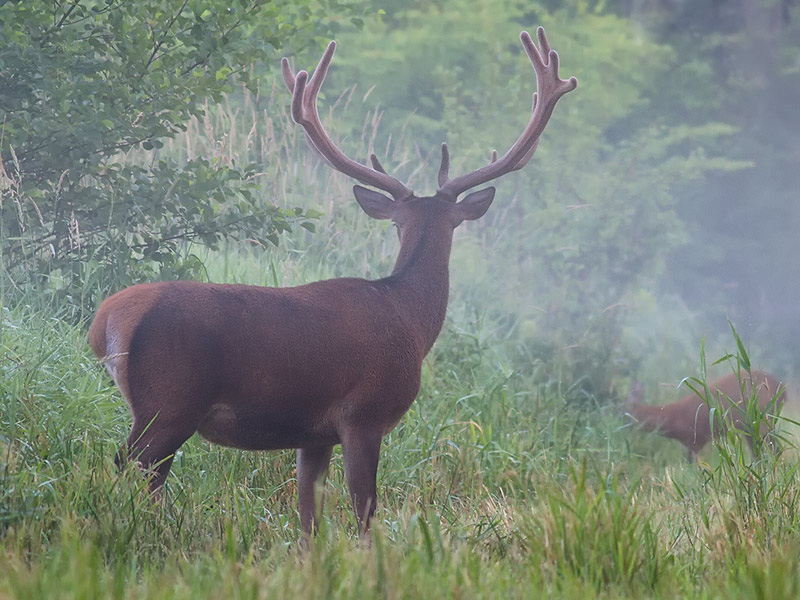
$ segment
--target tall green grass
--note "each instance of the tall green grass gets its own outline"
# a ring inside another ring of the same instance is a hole
[[[86,348],[83,329],[36,297],[13,307],[3,307],[0,345],[3,385],[0,396],[0,592],[15,598],[244,597],[530,597],[544,591],[558,596],[619,597],[792,597],[800,582],[795,556],[798,544],[796,457],[791,449],[754,457],[734,439],[723,439],[698,467],[685,463],[682,452],[659,439],[631,431],[615,408],[567,403],[564,387],[537,382],[536,373],[517,368],[489,322],[456,315],[450,320],[424,368],[422,392],[404,420],[385,440],[379,474],[380,503],[371,544],[357,540],[339,453],[335,453],[326,487],[326,508],[320,536],[303,552],[295,506],[294,452],[251,453],[219,448],[194,437],[179,452],[162,501],[152,504],[136,469],[116,470],[112,455],[127,433],[129,418],[117,391]]]

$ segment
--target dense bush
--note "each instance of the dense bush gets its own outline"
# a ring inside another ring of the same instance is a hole
[[[17,284],[43,279],[70,295],[93,296],[101,289],[144,279],[196,276],[199,265],[187,251],[187,242],[196,241],[213,248],[227,235],[272,244],[296,222],[310,227],[308,212],[277,207],[273,201],[256,198],[258,178],[275,174],[269,167],[207,160],[202,157],[186,162],[158,153],[166,140],[185,130],[190,119],[202,115],[207,102],[216,103],[236,83],[250,87],[252,67],[264,58],[277,61],[273,46],[308,44],[324,27],[317,22],[309,2],[272,2],[249,0],[235,2],[90,0],[81,2],[36,2],[0,2],[0,194],[0,241],[2,264]]]

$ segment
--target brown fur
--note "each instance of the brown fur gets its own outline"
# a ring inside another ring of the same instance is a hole
[[[342,443],[347,477],[360,516],[373,514],[375,499],[375,476],[381,439],[402,417],[418,393],[422,361],[437,337],[445,317],[448,293],[448,264],[454,226],[464,218],[478,218],[489,203],[473,206],[468,202],[454,203],[433,197],[392,204],[393,217],[401,232],[401,250],[392,276],[375,281],[352,278],[328,280],[292,288],[175,282],[141,284],[118,292],[103,302],[89,330],[90,346],[105,363],[132,410],[134,421],[125,452],[155,473],[150,488],[157,491],[168,474],[172,455],[195,431],[214,443],[252,450],[299,448],[298,467],[302,522],[307,531],[312,525],[314,510],[313,484],[327,467],[333,445]]]
[[[743,415],[731,405],[729,399],[740,406],[751,397],[753,381],[756,383],[761,410],[766,409],[780,390],[781,394],[775,407],[770,407],[776,415],[786,398],[784,385],[774,376],[760,371],[752,371],[752,380],[743,372],[742,377],[745,382],[745,395],[743,396],[737,377],[733,372],[710,383],[709,388],[714,397],[711,407],[718,406],[722,414],[715,416],[715,427],[712,434],[710,420],[710,406],[694,393],[688,395],[674,402],[662,405],[647,405],[642,403],[642,387],[640,383],[633,384],[626,403],[626,411],[641,429],[659,434],[680,441],[686,448],[690,460],[711,441],[712,437],[718,437],[724,429],[719,425],[724,422],[744,431]],[[752,439],[748,436],[748,441],[752,447]]]

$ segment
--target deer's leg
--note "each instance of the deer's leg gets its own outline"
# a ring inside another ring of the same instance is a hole
[[[305,535],[316,533],[316,518],[321,517],[323,501],[321,493],[319,503],[316,502],[316,483],[324,480],[332,453],[333,446],[322,446],[324,447],[304,448],[298,449],[297,458],[298,506],[302,530]]]
[[[360,429],[346,432],[342,437],[342,448],[345,473],[353,505],[359,524],[359,533],[363,535],[369,529],[370,521],[375,511],[377,498],[376,485],[377,470],[382,437],[381,433],[366,429]]]
[[[149,489],[151,493],[156,494],[160,491],[170,470],[175,453],[180,447],[196,430],[199,423],[197,419],[189,417],[185,419],[167,418],[157,414],[153,417],[146,418],[141,415],[134,415],[134,423],[126,444],[117,454],[115,460],[118,466],[122,466],[124,460],[135,460],[141,469],[151,475],[149,483]]]

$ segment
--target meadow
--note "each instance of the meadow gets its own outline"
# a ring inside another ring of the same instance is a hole
[[[507,307],[515,302],[490,285],[499,244],[490,229],[507,230],[515,217],[503,205],[501,185],[492,222],[459,231],[453,247],[451,299],[444,331],[424,364],[422,390],[410,411],[384,441],[378,477],[380,502],[369,541],[359,540],[337,450],[325,485],[326,505],[319,535],[303,549],[296,510],[295,451],[252,453],[215,447],[195,436],[179,450],[162,500],[151,503],[137,469],[117,470],[112,457],[127,434],[130,418],[119,392],[87,346],[85,328],[95,306],[74,297],[65,302],[58,292],[58,274],[51,274],[53,293],[21,289],[4,273],[0,289],[0,598],[418,598],[527,598],[543,596],[595,598],[796,598],[800,592],[797,454],[792,443],[792,422],[781,422],[782,451],[752,454],[734,431],[690,465],[676,442],[635,431],[621,409],[630,374],[612,375],[605,395],[587,394],[573,363],[537,352],[524,325],[510,326]],[[261,186],[264,202],[321,209],[314,232],[297,229],[274,248],[243,242],[226,244],[217,252],[187,243],[184,255],[198,257],[205,280],[286,286],[341,275],[378,277],[389,272],[398,243],[388,225],[368,221],[351,198],[348,178],[331,173],[301,148],[297,133],[273,134],[283,129],[246,101],[215,107],[163,150],[181,156],[203,155],[224,165],[256,158],[276,168]],[[649,366],[647,387],[664,402],[682,377],[703,374],[703,342],[687,333],[680,339],[692,351],[669,361],[670,344],[652,345],[638,361]],[[714,373],[760,359],[732,335],[718,344],[731,352]],[[133,163],[146,159],[133,152],[119,160]],[[363,136],[368,139],[374,123],[367,119]],[[674,384],[655,392],[662,379]]]

